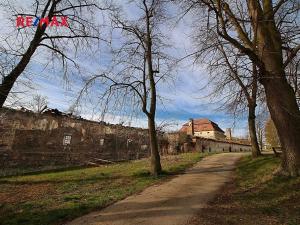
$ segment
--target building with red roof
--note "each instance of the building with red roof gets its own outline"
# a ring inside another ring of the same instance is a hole
[[[226,138],[225,133],[216,123],[206,118],[202,118],[200,119],[190,119],[190,121],[184,124],[180,130],[180,132],[183,132],[193,136],[207,138],[219,140],[223,140]]]

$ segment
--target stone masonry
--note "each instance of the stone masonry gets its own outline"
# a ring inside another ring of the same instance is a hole
[[[2,109],[0,112],[0,168],[13,167],[31,167],[48,165],[62,165],[67,166],[80,165],[95,161],[99,159],[105,160],[116,161],[135,159],[149,156],[148,134],[147,130],[138,128],[126,127],[119,125],[114,125],[75,118],[69,115],[58,113],[54,110],[41,114],[38,114],[10,109]]]

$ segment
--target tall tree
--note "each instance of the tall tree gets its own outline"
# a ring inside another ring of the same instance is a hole
[[[241,64],[232,64],[225,51],[221,44],[220,49],[225,61],[225,65],[229,68],[229,72],[230,76],[240,88],[241,92],[245,97],[247,105],[248,113],[248,126],[249,132],[252,148],[252,157],[257,157],[261,155],[261,154],[258,142],[255,117],[256,119],[256,112],[255,114],[257,104],[258,86],[258,72],[255,64],[251,62],[245,67]],[[247,78],[242,79],[250,73],[250,78],[251,76],[250,82]],[[246,104],[241,102],[237,102],[237,104]],[[246,73],[245,69],[250,71]],[[235,60],[238,62],[238,59]]]
[[[32,0],[31,3],[25,2],[26,7],[22,9],[16,1],[7,1],[0,2],[0,9],[7,12],[12,18],[12,26],[16,30],[8,35],[0,45],[1,58],[0,61],[0,66],[2,78],[0,86],[0,107],[2,107],[6,100],[17,79],[19,78],[34,56],[38,48],[45,49],[52,54],[51,62],[54,58],[58,58],[63,67],[65,75],[68,73],[68,65],[71,63],[74,67],[78,67],[74,56],[70,58],[69,54],[72,47],[74,48],[75,56],[79,46],[83,51],[85,47],[89,47],[91,39],[98,40],[100,39],[98,26],[93,23],[94,19],[93,17],[95,9],[104,10],[110,8],[110,6],[101,7],[95,0],[76,0],[72,1],[54,0]]]
[[[119,111],[142,111],[146,116],[148,121],[149,139],[151,151],[151,172],[155,177],[162,171],[161,166],[156,125],[155,121],[157,104],[159,96],[157,90],[159,83],[167,78],[172,70],[171,63],[175,61],[166,54],[169,46],[166,43],[166,39],[161,31],[163,23],[166,19],[164,9],[164,1],[156,0],[137,0],[130,1],[128,6],[135,10],[135,16],[126,15],[124,11],[119,10],[111,15],[112,25],[112,36],[117,37],[117,43],[112,42],[112,54],[113,52],[112,64],[108,70],[89,79],[86,84],[80,95],[81,95],[94,84],[98,85],[101,94],[101,100],[104,100],[104,109],[111,107],[117,107]]]
[[[255,0],[241,1],[207,0],[193,1],[194,0],[185,2],[189,5],[189,9],[200,11],[210,19],[209,29],[214,29],[222,39],[226,40],[243,54],[247,55],[255,64],[259,70],[259,81],[264,87],[267,103],[271,117],[277,129],[279,137],[286,155],[287,162],[282,170],[292,176],[298,176],[300,173],[300,138],[300,113],[295,96],[295,94],[287,79],[285,69],[297,54],[300,49],[299,38],[299,22],[298,18],[299,2],[296,0],[280,0],[275,2],[270,0],[265,0],[259,1]],[[292,33],[291,30],[297,31]],[[209,15],[213,15],[212,19]]]
[[[201,63],[207,64],[210,72],[210,76],[209,83],[213,85],[212,96],[216,96],[218,100],[222,96],[222,108],[224,108],[231,114],[238,116],[245,113],[247,110],[248,126],[252,149],[252,155],[254,158],[261,155],[257,137],[256,124],[255,117],[256,119],[256,108],[260,92],[258,82],[258,72],[256,67],[247,56],[242,56],[226,42],[221,42],[215,33],[210,33],[209,35],[203,34],[205,35],[199,34],[201,38],[197,35],[195,36],[201,41],[205,39],[205,45],[197,45],[201,48],[197,52],[196,56],[201,59]]]

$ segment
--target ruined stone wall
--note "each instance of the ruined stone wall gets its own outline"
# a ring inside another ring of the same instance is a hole
[[[201,152],[244,152],[251,151],[251,145],[249,145],[238,143],[226,141],[220,141],[208,139],[196,139],[195,138],[194,143],[196,143],[196,149]]]
[[[13,167],[27,167],[57,165],[72,166],[85,164],[89,162],[95,162],[99,159],[114,161],[137,159],[149,156],[148,131],[144,129],[126,127],[119,125],[113,125],[80,119],[72,118],[70,116],[51,114],[53,113],[37,114],[7,109],[2,109],[0,112],[0,168]]]
[[[142,158],[150,156],[150,152],[148,136],[148,131],[144,129],[128,127],[97,122],[74,118],[70,116],[57,114],[50,111],[49,113],[37,114],[9,109],[0,109],[0,168],[58,166],[71,166],[82,165],[90,163],[97,163],[101,160],[118,161],[136,159]],[[201,152],[226,152],[251,151],[251,146],[227,141],[220,141],[190,136],[184,133],[176,132],[175,133],[163,134],[159,134],[159,141],[160,153],[163,155],[194,151]]]
[[[167,134],[164,137],[168,140],[167,144],[163,147],[165,154],[175,154],[183,152],[189,152],[193,151],[202,152],[242,152],[251,151],[251,145],[225,140],[217,140],[205,138],[197,137],[196,136],[192,137],[188,135],[185,135],[180,132]]]

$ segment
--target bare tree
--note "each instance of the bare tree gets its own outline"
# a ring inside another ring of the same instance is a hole
[[[273,147],[280,147],[280,142],[278,136],[277,131],[272,120],[270,118],[266,121],[265,128],[265,136],[267,144],[272,148]]]
[[[43,112],[47,109],[48,102],[47,97],[37,94],[38,95],[34,95],[32,99],[28,104],[29,109],[39,114]]]
[[[286,68],[286,71],[289,83],[290,83],[294,91],[296,98],[297,101],[299,106],[300,106],[300,59],[299,55],[297,55]]]
[[[188,10],[192,9],[202,13],[211,20],[205,25],[208,31],[213,29],[222,39],[228,42],[242,54],[248,56],[255,64],[259,70],[259,82],[263,85],[265,92],[267,104],[273,121],[277,129],[280,140],[284,149],[285,158],[287,162],[283,164],[283,171],[292,176],[296,176],[300,174],[300,133],[300,113],[295,96],[294,92],[286,77],[286,68],[296,56],[300,49],[299,38],[300,34],[299,29],[299,18],[298,16],[299,4],[298,0],[280,0],[275,2],[270,0],[266,0],[258,1],[254,0],[242,1],[206,0],[184,2],[188,5]]]
[[[265,134],[265,126],[266,122],[270,116],[269,115],[269,111],[268,113],[267,107],[265,103],[261,104],[260,104],[257,115],[256,120],[257,133],[258,137],[258,141],[261,151],[263,151],[264,150],[266,145]]]
[[[12,17],[11,21],[12,25],[15,30],[0,43],[0,50],[1,54],[0,65],[2,79],[0,87],[0,107],[2,107],[7,97],[16,81],[24,71],[36,53],[37,49],[42,49],[45,53],[50,52],[50,58],[49,62],[54,63],[55,59],[58,59],[63,68],[65,77],[70,70],[70,65],[77,69],[79,66],[75,59],[79,46],[81,52],[90,47],[92,40],[100,41],[99,28],[94,22],[94,18],[95,10],[104,10],[112,7],[108,4],[102,4],[107,6],[102,7],[94,0],[76,0],[72,1],[68,0],[32,0],[28,7],[24,8],[18,6],[17,2],[7,0],[0,3],[1,10],[6,12]],[[75,54],[72,58],[70,55],[72,48]],[[16,22],[20,27],[16,29]],[[26,23],[29,27],[25,27]],[[43,64],[47,65],[48,62]]]
[[[80,94],[81,96],[90,87],[96,83],[101,91],[100,98],[104,110],[111,108],[121,111],[141,111],[147,116],[151,153],[151,172],[155,177],[161,172],[161,168],[156,126],[155,122],[156,112],[156,108],[159,97],[157,90],[158,84],[168,78],[172,69],[171,63],[175,61],[171,57],[166,54],[169,47],[161,30],[162,23],[166,20],[164,9],[164,1],[156,0],[136,0],[129,3],[131,7],[137,11],[135,17],[124,16],[122,10],[111,14],[112,26],[112,36],[118,36],[118,43],[112,43],[112,50],[113,56],[111,68],[106,72],[94,76],[88,80],[85,87]]]
[[[256,66],[246,57],[241,55],[231,47],[231,45],[225,42],[221,42],[216,34],[211,33],[209,37],[204,34],[199,40],[205,40],[205,46],[202,46],[196,54],[197,60],[207,65],[210,72],[210,76],[209,83],[213,85],[214,87],[212,91],[211,96],[218,99],[222,96],[221,108],[225,109],[236,118],[238,116],[243,114],[247,111],[249,133],[252,146],[252,156],[257,157],[261,155],[257,137],[256,124],[255,120],[256,116],[255,112],[257,104],[257,100],[259,92],[258,81],[258,72]]]
[[[261,155],[257,136],[256,123],[255,118],[256,120],[256,112],[255,114],[257,104],[258,86],[258,72],[256,67],[257,66],[250,62],[246,67],[246,70],[250,70],[246,73],[245,68],[242,64],[238,64],[232,65],[229,58],[225,55],[227,54],[221,46],[221,51],[223,56],[225,60],[226,65],[229,69],[230,76],[235,82],[239,87],[240,91],[236,98],[231,99],[231,105],[237,106],[232,108],[237,109],[238,105],[242,106],[246,104],[248,111],[248,116],[247,114],[248,122],[248,126],[249,132],[252,148],[252,157],[257,157]],[[245,96],[245,101],[241,99],[241,94]],[[253,79],[244,79],[247,75]]]

